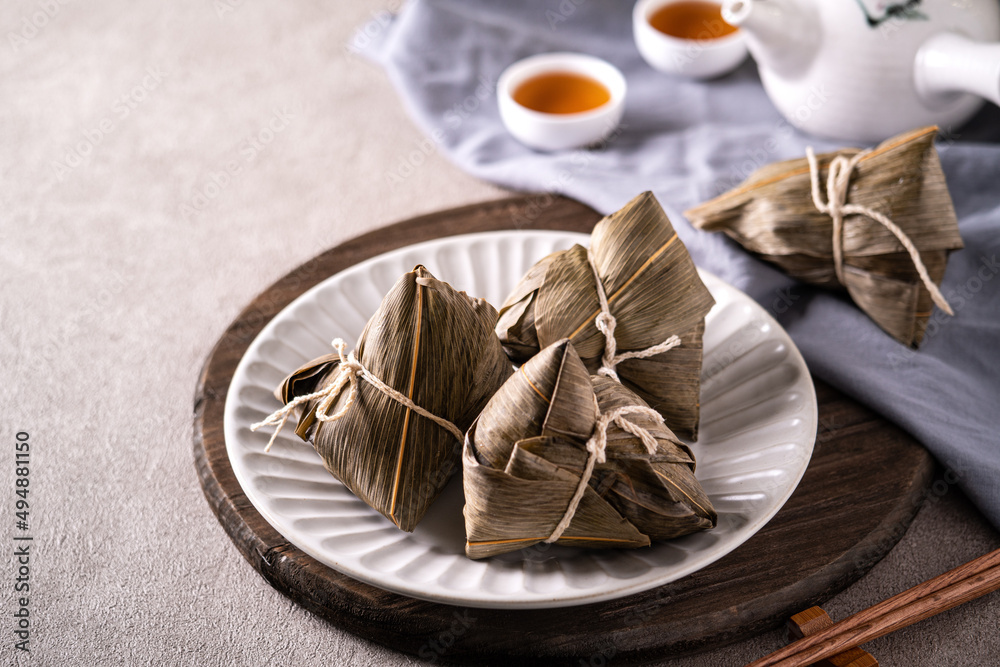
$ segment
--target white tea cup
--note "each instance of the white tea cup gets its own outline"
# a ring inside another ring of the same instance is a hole
[[[687,0],[638,0],[633,11],[633,29],[636,46],[646,62],[659,71],[699,79],[713,78],[728,73],[740,65],[748,54],[744,32],[740,30],[719,37],[720,26],[706,24],[703,31],[693,40],[667,34],[653,27],[651,19],[655,13],[667,5]]]
[[[500,76],[497,87],[497,95],[501,119],[510,133],[526,146],[543,151],[554,151],[587,146],[604,140],[617,128],[623,114],[626,91],[625,78],[617,68],[604,60],[588,55],[566,52],[535,55],[510,65]],[[606,102],[595,108],[574,113],[547,113],[526,107],[515,100],[515,93],[519,87],[535,77],[553,73],[566,73],[579,75],[597,82],[606,89],[610,97]]]

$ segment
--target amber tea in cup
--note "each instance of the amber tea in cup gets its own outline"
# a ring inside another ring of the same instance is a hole
[[[736,32],[737,28],[727,23],[722,17],[720,4],[703,0],[683,0],[664,5],[649,16],[649,24],[657,30],[669,36],[691,40],[720,38]]]
[[[726,22],[723,17],[721,3],[708,0],[638,0],[633,9],[633,32],[637,48],[642,56],[653,68],[666,73],[697,79],[708,79],[726,74],[736,69],[747,56],[746,36],[744,32]]]
[[[554,71],[543,73],[528,79],[519,85],[512,93],[513,100],[526,108],[545,113],[560,114],[578,113],[591,110],[601,106],[611,99],[610,91],[599,82],[587,76],[571,72]]]
[[[552,151],[583,148],[605,139],[616,129],[623,115],[627,85],[623,74],[610,63],[589,55],[570,52],[541,53],[518,61],[505,69],[497,82],[497,98],[501,120],[511,135],[523,144],[535,150]]]

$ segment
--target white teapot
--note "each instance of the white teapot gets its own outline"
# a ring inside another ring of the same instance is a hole
[[[956,129],[979,109],[985,98],[1000,105],[1000,2],[996,0],[723,0],[723,18],[746,33],[750,51],[758,64],[761,78],[769,97],[789,122],[806,132],[846,141],[875,142],[915,127],[937,124],[945,133]]]

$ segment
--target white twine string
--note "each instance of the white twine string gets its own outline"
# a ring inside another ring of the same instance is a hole
[[[386,384],[364,367],[355,357],[353,351],[345,356],[346,342],[337,337],[332,343],[340,358],[339,372],[332,382],[315,392],[297,397],[263,420],[251,426],[251,431],[255,431],[264,426],[277,424],[277,428],[271,437],[265,450],[267,453],[284,425],[290,413],[297,407],[306,402],[318,399],[322,399],[317,407],[315,415],[320,422],[333,422],[344,416],[357,397],[358,391],[358,377],[363,378],[384,394],[409,409],[426,418],[431,420],[449,432],[461,442],[464,441],[464,434],[455,424],[430,412],[416,404],[409,398]],[[339,410],[333,415],[326,414],[348,382],[350,386],[350,391],[346,400]]]
[[[617,354],[617,342],[614,334],[617,323],[616,318],[611,314],[608,299],[591,250],[588,249],[587,257],[594,276],[601,311],[595,318],[595,326],[605,337],[605,348],[602,360],[602,365],[596,374],[611,378],[620,383],[616,368],[619,363],[628,359],[647,358],[670,350],[680,345],[682,340],[674,334],[662,343],[642,350]]]
[[[662,423],[664,418],[652,408],[635,405],[620,407],[599,416],[592,435],[586,444],[586,448],[589,453],[587,463],[576,490],[562,518],[545,542],[550,543],[557,542],[571,522],[588,485],[596,463],[602,463],[606,461],[607,432],[612,422],[624,430],[640,438],[650,455],[657,452],[657,441],[647,430],[624,418],[626,414],[646,415]]]
[[[827,182],[827,202],[823,203],[820,192],[820,171],[817,159],[811,146],[806,149],[810,170],[812,199],[817,210],[830,216],[833,223],[833,256],[835,272],[840,283],[844,285],[843,266],[843,220],[845,215],[861,214],[878,222],[895,235],[908,252],[923,283],[929,292],[933,301],[938,307],[949,315],[954,315],[953,311],[936,284],[932,281],[916,247],[903,230],[896,225],[890,218],[868,207],[846,203],[850,179],[854,169],[860,160],[869,151],[862,151],[849,158],[842,155],[838,156],[830,163]]]

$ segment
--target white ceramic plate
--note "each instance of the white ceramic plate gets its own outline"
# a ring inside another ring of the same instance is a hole
[[[785,331],[750,297],[705,272],[701,275],[718,303],[707,316],[702,386],[700,440],[692,446],[697,459],[697,475],[720,516],[716,529],[636,550],[590,550],[561,547],[535,548],[481,561],[469,560],[464,554],[463,493],[457,475],[414,532],[406,534],[354,496],[325,470],[317,453],[287,426],[268,454],[263,453],[271,429],[251,433],[249,426],[280,406],[271,393],[284,376],[308,360],[329,352],[331,339],[340,336],[352,344],[395,280],[418,263],[454,286],[498,305],[527,269],[549,252],[589,242],[587,235],[561,232],[506,231],[450,237],[410,246],[367,260],[325,280],[282,310],[250,345],[235,373],[226,401],[224,428],[231,465],[248,498],[272,526],[293,544],[324,564],[357,579],[396,592],[436,602],[481,607],[530,608],[578,605],[629,595],[678,579],[723,557],[759,530],[787,500],[805,471],[812,452],[818,413],[813,386],[803,359]]]

